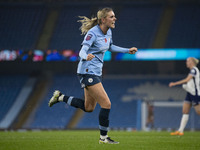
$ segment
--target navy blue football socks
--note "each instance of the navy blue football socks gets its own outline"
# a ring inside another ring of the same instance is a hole
[[[103,136],[107,135],[107,134],[109,127],[109,117],[110,109],[101,108],[100,112],[99,113],[99,123],[100,135],[104,135]]]
[[[85,106],[84,105],[85,101],[84,100],[79,98],[75,98],[71,96],[70,97],[68,96],[64,96],[63,101],[67,103],[67,104],[76,108],[79,108],[83,110],[84,112],[85,110]]]

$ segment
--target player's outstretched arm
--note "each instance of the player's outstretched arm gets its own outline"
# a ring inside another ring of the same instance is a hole
[[[117,46],[112,44],[110,47],[109,51],[114,52],[119,52],[124,53],[135,54],[136,51],[137,53],[137,48],[135,47],[129,48],[125,48]]]
[[[188,75],[185,79],[179,80],[181,81],[171,82],[169,83],[169,87],[171,87],[182,84],[186,83],[191,79],[192,79],[193,76],[192,75]]]

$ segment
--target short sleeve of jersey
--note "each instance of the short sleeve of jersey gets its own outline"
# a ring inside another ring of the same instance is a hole
[[[193,76],[197,75],[196,74],[196,70],[193,68],[191,69],[189,74]]]
[[[82,45],[86,45],[90,47],[92,45],[96,38],[95,34],[92,32],[88,31],[88,33],[86,34],[82,43]]]

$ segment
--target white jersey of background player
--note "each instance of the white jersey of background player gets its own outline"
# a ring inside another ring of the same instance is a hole
[[[196,66],[194,67],[190,70],[189,76],[190,75],[193,77],[185,84],[183,84],[183,87],[186,91],[195,96],[196,95],[200,96],[200,74],[198,69]]]

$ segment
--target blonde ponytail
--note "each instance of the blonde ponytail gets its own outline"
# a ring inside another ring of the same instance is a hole
[[[82,19],[77,21],[79,22],[83,23],[82,24],[80,28],[80,29],[82,33],[81,35],[85,35],[91,28],[98,24],[100,25],[101,23],[101,19],[106,17],[108,12],[113,11],[112,8],[107,7],[105,8],[104,8],[98,11],[97,13],[97,17],[94,17],[90,19],[84,16],[80,16],[78,17]]]
[[[90,19],[84,16],[80,16],[78,17],[82,19],[83,20],[79,20],[77,21],[82,23],[82,24],[80,28],[80,29],[82,33],[81,35],[85,35],[91,28],[98,24],[98,23],[97,19],[98,21],[97,17],[93,18]]]

